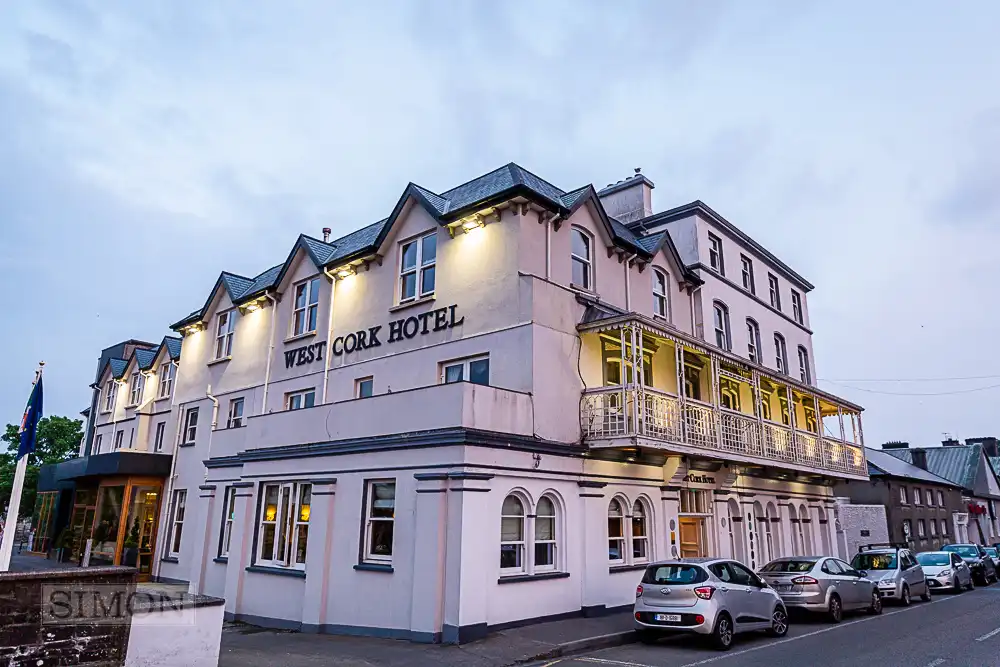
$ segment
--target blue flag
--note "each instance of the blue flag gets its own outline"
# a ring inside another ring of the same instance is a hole
[[[36,444],[38,423],[42,416],[43,400],[43,391],[41,374],[39,376],[29,398],[19,432],[20,439],[17,460],[35,450]]]

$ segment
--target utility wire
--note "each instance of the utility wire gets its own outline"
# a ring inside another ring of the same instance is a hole
[[[847,388],[868,393],[885,395],[906,396],[937,396],[972,393],[1000,388],[1000,384],[996,384],[982,387],[949,391],[937,392],[896,392],[875,390],[859,387],[830,380],[824,380],[826,382]]]
[[[880,378],[876,379],[872,378],[836,379],[819,378],[820,381],[825,381],[834,383],[847,382],[933,382],[995,379],[1000,378],[1000,375],[984,375],[980,376],[952,377],[924,378]]]

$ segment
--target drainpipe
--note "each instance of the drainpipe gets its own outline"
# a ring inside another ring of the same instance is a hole
[[[545,241],[546,253],[545,276],[546,280],[551,280],[551,220],[546,217],[545,224]]]
[[[176,474],[176,467],[180,440],[181,410],[177,409],[175,424],[175,441],[172,452],[170,473],[167,482],[167,489],[161,500],[160,512],[169,513]],[[174,370],[174,385],[171,389],[171,412],[178,408],[176,400],[176,386],[178,365],[176,360],[170,360]],[[154,578],[159,576],[161,560],[154,553],[152,574]],[[163,543],[158,543],[153,546],[158,551]],[[159,531],[157,531],[157,537],[161,536]],[[167,538],[169,540],[169,528]],[[157,517],[158,523],[160,517]],[[167,513],[164,517],[166,520]]]
[[[211,385],[209,384],[206,389],[206,397],[213,402],[212,422],[211,422],[208,440],[206,460],[211,459],[211,447],[213,434],[217,427],[217,422],[219,407],[219,401],[212,393]],[[208,468],[206,465],[205,470],[205,478],[207,481],[208,473]]]
[[[698,338],[697,325],[695,314],[695,294],[700,291],[701,287],[699,286],[689,290],[689,300],[691,323],[691,335]],[[704,339],[704,332],[702,332],[701,338]]]
[[[271,295],[265,292],[264,296],[272,302],[272,310],[269,340],[268,355],[267,355],[265,376],[263,388],[262,407],[260,414],[266,414],[268,388],[270,376],[272,359],[274,350],[275,321],[277,316],[277,300]]]
[[[630,262],[634,260],[637,256],[637,254],[633,254],[624,261],[625,269],[625,309],[627,312],[631,312],[630,299]]]
[[[330,368],[330,362],[332,354],[332,350],[334,319],[335,292],[336,290],[336,276],[331,274],[325,266],[322,270],[325,276],[330,280],[331,286],[331,291],[329,303],[328,332],[326,351],[326,356],[324,364],[324,373],[322,397],[322,404],[327,404],[328,386],[328,376]]]

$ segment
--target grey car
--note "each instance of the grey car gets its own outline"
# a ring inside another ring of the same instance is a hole
[[[744,564],[724,559],[693,558],[689,559],[660,561],[647,566],[641,582],[637,587],[634,609],[634,627],[641,641],[650,642],[665,634],[682,633],[709,636],[716,647],[722,650],[729,650],[736,634],[749,631],[765,630],[778,637],[785,636],[788,628],[787,610],[780,596]]]
[[[866,610],[874,614],[882,613],[882,597],[876,584],[846,563],[834,557],[787,557],[773,560],[762,568],[759,574],[779,595],[789,610],[800,610],[825,613],[832,622],[839,623],[845,611]]]
[[[860,547],[859,553],[854,556],[851,562],[851,567],[876,583],[884,600],[895,600],[906,606],[911,605],[912,597],[918,595],[925,601],[931,600],[930,590],[921,567],[909,549],[901,546],[884,544],[873,544]]]
[[[965,589],[972,590],[975,586],[971,569],[964,559],[956,553],[944,551],[918,553],[916,557],[922,568],[929,587],[933,590],[949,590],[955,593],[960,593]]]
[[[975,544],[950,544],[942,546],[941,550],[956,553],[969,565],[974,579],[977,585],[987,586],[992,583],[997,581],[997,571],[992,560],[983,547]]]

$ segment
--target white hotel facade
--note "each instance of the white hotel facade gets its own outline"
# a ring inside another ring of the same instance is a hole
[[[512,163],[440,195],[410,184],[387,218],[333,242],[300,236],[285,261],[253,278],[223,273],[200,309],[172,326],[184,336],[170,400],[174,456],[162,506],[154,575],[224,599],[229,617],[271,627],[455,642],[542,617],[598,613],[632,603],[638,571],[647,561],[674,556],[720,555],[758,566],[773,556],[835,550],[832,485],[837,479],[867,479],[859,407],[816,388],[805,279],[700,201],[653,215],[650,180],[639,174],[598,192],[591,185],[566,193]]]

